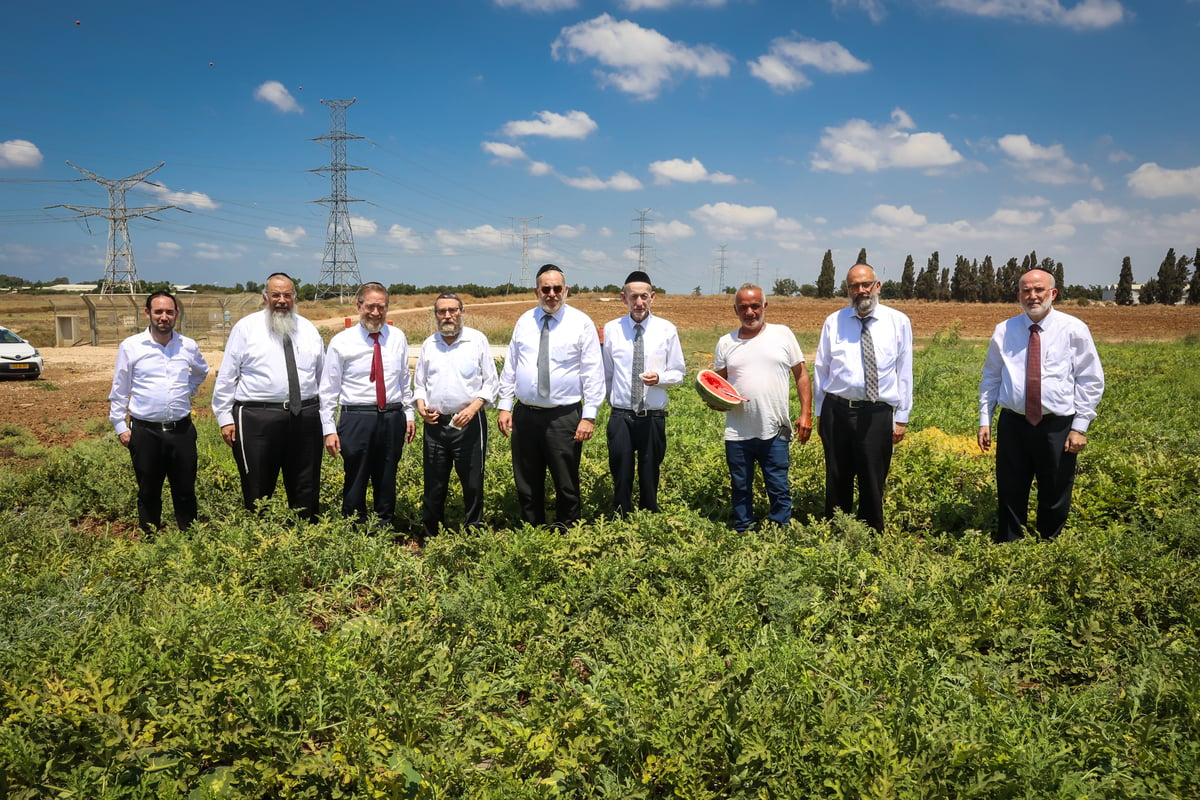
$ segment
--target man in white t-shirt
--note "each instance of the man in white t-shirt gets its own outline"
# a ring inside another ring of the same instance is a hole
[[[803,354],[793,332],[787,326],[765,323],[767,303],[762,287],[745,283],[735,295],[734,309],[740,321],[739,329],[720,338],[714,351],[714,370],[732,383],[746,401],[726,413],[725,446],[731,486],[732,525],[738,532],[748,530],[755,522],[753,507],[753,480],[755,464],[761,469],[770,505],[768,520],[784,526],[791,518],[792,503],[788,471],[790,464],[789,443],[794,433],[802,444],[808,442],[812,429],[812,394]],[[801,410],[793,425],[790,414],[790,385],[793,381],[800,400]]]

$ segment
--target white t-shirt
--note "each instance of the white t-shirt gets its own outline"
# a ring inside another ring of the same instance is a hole
[[[780,436],[790,440],[792,429],[790,410],[791,387],[794,383],[792,367],[805,361],[804,356],[793,332],[785,325],[766,323],[758,335],[749,339],[741,339],[736,330],[720,338],[714,351],[714,369],[727,369],[728,379],[738,393],[748,399],[739,406],[727,412],[724,439],[728,441],[741,441],[751,439],[770,439]]]

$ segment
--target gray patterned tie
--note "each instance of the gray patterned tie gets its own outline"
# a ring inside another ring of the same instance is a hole
[[[865,392],[867,401],[874,402],[878,400],[878,372],[872,336],[868,324],[871,317],[858,319],[862,324],[862,329],[860,341],[865,380]]]
[[[643,327],[640,323],[635,325],[631,386],[632,407],[634,411],[643,411],[645,396],[645,385],[640,376],[645,371],[644,362],[644,350]]]
[[[292,416],[300,415],[302,403],[300,393],[299,379],[293,344],[290,336],[284,336],[282,341],[288,380],[288,410]]]
[[[540,337],[538,355],[538,396],[547,399],[550,395],[550,329],[551,316],[547,313],[543,318],[543,322]]]

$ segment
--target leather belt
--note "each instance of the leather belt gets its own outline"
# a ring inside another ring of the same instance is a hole
[[[883,401],[851,400],[832,394],[826,396],[837,403],[851,409],[861,409],[874,410],[886,408],[891,408],[890,404]]]
[[[131,425],[155,430],[166,431],[172,431],[184,429],[191,424],[191,416],[189,415],[180,419],[162,422],[149,421],[131,417],[130,420]]]
[[[637,418],[654,417],[661,417],[665,418],[670,414],[666,409],[644,409],[640,411],[636,411],[631,409],[612,407],[611,412],[620,414]]]
[[[249,401],[237,400],[234,404],[247,408],[267,409],[278,410],[289,410],[289,402],[271,402]],[[315,396],[301,401],[301,408],[310,408],[319,404],[319,398]]]
[[[376,404],[346,405],[341,406],[342,412],[361,413],[382,413],[405,410],[403,403],[391,403],[380,409]]]

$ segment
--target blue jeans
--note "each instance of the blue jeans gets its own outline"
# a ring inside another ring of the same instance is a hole
[[[761,468],[770,505],[768,520],[784,526],[791,520],[792,504],[788,472],[790,464],[789,441],[781,436],[770,439],[754,439],[725,442],[726,458],[730,474],[731,496],[734,529],[740,532],[747,530],[755,523],[753,508],[753,487],[754,469],[756,464]]]

